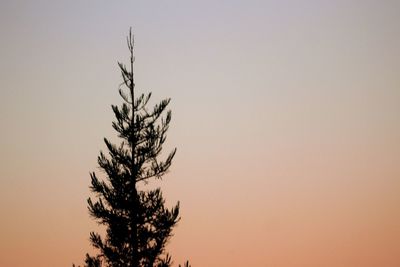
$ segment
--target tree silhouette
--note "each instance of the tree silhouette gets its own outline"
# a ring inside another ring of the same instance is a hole
[[[108,139],[103,138],[108,150],[108,157],[101,151],[98,160],[98,165],[106,175],[106,179],[102,180],[93,172],[91,176],[91,190],[96,196],[95,200],[88,198],[88,209],[90,214],[98,223],[106,226],[106,233],[104,239],[99,233],[90,232],[90,243],[99,251],[98,255],[93,256],[86,254],[85,266],[90,267],[110,266],[117,267],[164,267],[171,266],[172,262],[170,255],[165,251],[166,244],[172,234],[172,230],[179,220],[179,201],[172,209],[165,208],[165,200],[160,189],[145,190],[145,186],[150,179],[161,179],[170,167],[176,151],[175,148],[163,161],[159,159],[171,118],[171,111],[166,109],[171,99],[162,100],[150,110],[147,106],[152,94],[142,94],[135,98],[135,86],[133,68],[134,60],[134,38],[130,29],[127,43],[130,54],[129,68],[122,63],[118,63],[123,81],[120,86],[119,93],[123,100],[122,106],[111,105],[116,119],[112,124],[113,128],[118,132],[118,137],[122,140],[119,145],[112,144]],[[187,261],[184,266],[190,267]]]

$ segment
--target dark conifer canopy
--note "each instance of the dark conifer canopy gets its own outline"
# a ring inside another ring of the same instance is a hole
[[[123,81],[119,89],[119,93],[123,100],[122,105],[112,107],[116,119],[112,124],[121,140],[121,144],[115,145],[105,138],[104,141],[108,150],[107,154],[100,152],[98,159],[99,166],[106,175],[106,180],[99,179],[95,172],[91,173],[91,190],[95,195],[96,199],[88,198],[88,207],[90,215],[100,224],[105,225],[106,229],[105,238],[94,232],[90,232],[90,240],[92,244],[100,252],[95,256],[86,255],[85,266],[90,267],[108,266],[119,267],[164,267],[171,266],[172,262],[170,255],[166,253],[165,247],[172,234],[172,230],[179,220],[179,201],[172,209],[165,208],[165,200],[160,189],[144,190],[138,185],[147,183],[150,179],[161,179],[168,171],[177,149],[172,150],[163,160],[159,160],[171,118],[171,111],[167,109],[171,99],[163,100],[152,108],[147,107],[152,93],[135,96],[135,86],[133,68],[134,60],[134,40],[131,30],[127,39],[130,56],[130,61],[128,67],[118,62]],[[189,267],[188,261],[185,266]]]

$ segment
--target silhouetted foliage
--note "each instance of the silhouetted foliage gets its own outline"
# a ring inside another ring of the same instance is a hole
[[[122,63],[118,63],[123,81],[120,86],[119,93],[123,100],[122,106],[111,106],[116,119],[112,124],[122,142],[118,145],[112,144],[108,139],[104,139],[108,152],[108,157],[101,151],[98,160],[99,167],[106,173],[106,180],[100,180],[95,173],[91,173],[91,184],[90,189],[96,194],[96,200],[88,199],[88,207],[90,215],[99,223],[106,226],[106,234],[104,238],[95,232],[90,232],[90,240],[92,244],[100,252],[97,256],[86,255],[85,266],[90,267],[110,266],[117,267],[167,267],[172,265],[171,256],[164,251],[166,244],[172,234],[172,230],[179,220],[179,201],[172,209],[165,208],[165,201],[160,189],[144,190],[144,186],[151,179],[161,179],[170,167],[176,151],[175,148],[162,162],[159,158],[171,118],[171,111],[167,110],[170,99],[163,100],[150,110],[147,106],[152,94],[142,94],[135,98],[135,86],[133,70],[134,59],[134,38],[130,30],[127,42],[130,53],[130,61],[129,68]],[[190,267],[189,263],[185,262],[185,267]]]

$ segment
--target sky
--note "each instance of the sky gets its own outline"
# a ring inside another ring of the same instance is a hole
[[[189,259],[194,267],[240,267],[249,266],[282,267],[400,267],[400,8],[400,1],[389,1],[254,1],[20,1],[2,0],[0,6],[0,267],[55,267],[82,263],[86,252],[91,252],[88,232],[100,229],[87,213],[86,200],[89,196],[90,171],[100,172],[96,164],[98,152],[104,150],[103,137],[118,141],[111,125],[113,118],[111,104],[119,104],[118,85],[122,82],[116,61],[129,62],[125,38],[132,25],[136,43],[135,77],[138,92],[152,92],[155,101],[171,96],[172,118],[165,151],[177,147],[178,151],[168,176],[155,184],[161,187],[170,206],[179,200],[181,204],[181,219],[167,248],[177,264]]]

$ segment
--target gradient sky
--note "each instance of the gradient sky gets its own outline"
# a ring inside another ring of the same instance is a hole
[[[90,251],[89,232],[98,229],[87,213],[86,199],[89,195],[89,171],[98,171],[96,161],[99,150],[104,148],[103,137],[116,138],[111,126],[113,116],[110,105],[121,103],[117,90],[121,80],[116,61],[128,62],[125,38],[131,25],[136,37],[136,81],[139,92],[153,91],[155,100],[171,96],[173,117],[166,148],[178,147],[178,152],[170,172],[160,184],[170,205],[180,199],[182,219],[168,247],[177,264],[189,258],[194,267],[400,267],[400,1],[74,1],[21,1],[1,0],[0,5],[0,215],[0,267],[55,267],[82,263],[85,253]]]

